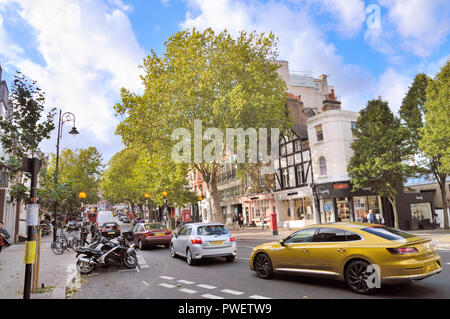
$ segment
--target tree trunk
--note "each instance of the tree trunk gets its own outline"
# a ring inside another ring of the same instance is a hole
[[[20,214],[21,210],[21,200],[17,200],[15,210],[16,210],[15,223],[14,239],[13,239],[16,244],[19,240],[18,236],[19,232]]]
[[[393,196],[394,197],[388,196],[388,200],[389,200],[391,204],[393,209],[394,221],[394,227],[398,229],[399,229],[398,217],[398,213],[396,203],[396,198],[397,197]]]
[[[448,207],[446,197],[447,191],[446,193],[445,181],[446,177],[444,174],[444,178],[441,178],[440,181],[441,198],[443,206],[444,226],[445,229],[449,229],[449,228]]]
[[[220,194],[216,183],[212,184],[208,184],[208,188],[210,193],[210,197],[211,217],[211,222],[217,222],[226,224],[225,223],[225,217],[223,213],[222,212],[220,204]]]

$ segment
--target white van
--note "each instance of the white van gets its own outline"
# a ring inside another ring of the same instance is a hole
[[[111,211],[102,211],[98,212],[97,220],[98,224],[100,227],[105,223],[110,222],[114,222],[113,212]]]

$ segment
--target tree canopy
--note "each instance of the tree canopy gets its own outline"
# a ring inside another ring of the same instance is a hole
[[[411,173],[409,165],[405,162],[409,153],[407,142],[408,133],[400,124],[400,120],[396,118],[389,108],[388,103],[384,101],[380,98],[369,101],[367,107],[361,111],[354,130],[355,140],[351,146],[354,152],[348,167],[348,172],[355,189],[359,189],[370,188],[372,192],[388,198],[392,205],[394,213],[394,223],[396,228],[399,228],[396,204],[396,196],[398,192],[403,186],[403,184]]]
[[[276,72],[279,66],[268,61],[277,57],[277,40],[273,34],[262,34],[242,32],[234,39],[226,30],[216,35],[211,28],[201,32],[194,29],[179,32],[171,36],[165,43],[165,53],[161,57],[152,51],[142,65],[145,90],[142,96],[122,89],[122,103],[115,105],[116,113],[124,118],[117,128],[117,133],[121,135],[125,145],[135,145],[146,148],[150,156],[161,154],[168,159],[176,142],[172,138],[173,131],[180,128],[193,137],[187,141],[189,155],[195,153],[194,136],[195,121],[201,121],[203,128],[216,128],[225,135],[226,129],[237,128],[245,130],[249,128],[279,128],[282,133],[290,126],[285,107],[285,97],[286,85]],[[211,148],[216,159],[207,162],[191,157],[190,167],[198,170],[207,184],[211,198],[213,220],[224,221],[220,206],[220,197],[217,187],[217,172],[224,158],[216,155],[223,151],[223,144],[219,144],[216,148]],[[202,156],[204,145],[200,145]]]

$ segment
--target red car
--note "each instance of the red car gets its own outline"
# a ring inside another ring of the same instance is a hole
[[[162,224],[158,223],[139,223],[132,228],[132,232],[133,238],[139,249],[144,249],[147,247],[157,245],[163,245],[167,248],[169,248],[172,237],[172,231],[166,227]]]

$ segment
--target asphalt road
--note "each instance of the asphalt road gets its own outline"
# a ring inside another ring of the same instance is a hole
[[[440,250],[443,268],[441,273],[426,279],[408,284],[382,287],[377,294],[370,296],[356,294],[349,290],[344,282],[328,279],[306,277],[291,275],[276,275],[272,280],[263,280],[257,277],[255,272],[250,271],[248,263],[252,248],[263,242],[262,241],[244,240],[237,240],[238,254],[234,263],[228,263],[222,258],[208,259],[195,266],[188,266],[184,258],[179,257],[175,258],[170,257],[169,250],[161,246],[142,251],[138,250],[139,265],[137,269],[131,270],[114,266],[96,270],[86,278],[81,290],[74,295],[72,299],[93,299],[97,298],[130,299],[260,299],[268,298],[273,299],[302,299],[307,298],[318,299],[407,298],[421,298],[446,299],[450,298],[450,250]],[[123,231],[128,227],[124,224]]]

